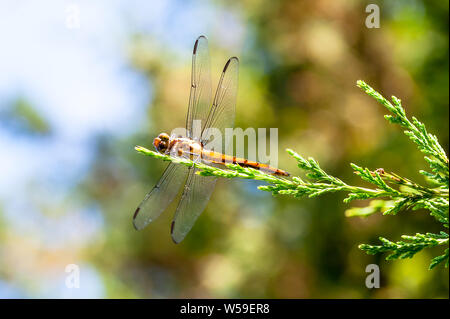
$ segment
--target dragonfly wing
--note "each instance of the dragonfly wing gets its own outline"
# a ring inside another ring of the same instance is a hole
[[[189,172],[182,196],[175,213],[171,228],[171,234],[172,238],[175,243],[180,243],[185,237],[191,229],[199,216],[205,208],[213,191],[217,179],[214,177],[206,177],[195,174],[196,169],[190,168]]]
[[[209,138],[208,129],[213,128],[220,130],[223,138],[225,129],[226,128],[234,128],[235,110],[238,87],[238,79],[239,61],[237,57],[232,57],[226,62],[216,91],[213,103],[207,118],[205,126],[202,132],[202,136],[201,140],[204,145],[208,144]]]
[[[183,183],[186,179],[188,168],[182,165],[170,163],[165,170],[159,181],[147,195],[136,210],[133,219],[133,225],[137,230],[141,230],[160,215],[174,199]]]
[[[188,137],[200,139],[200,135],[205,124],[211,105],[211,77],[209,51],[208,46],[208,42],[205,36],[200,36],[195,43],[193,51],[191,78],[191,85],[189,103],[186,121],[186,126]],[[200,127],[195,127],[194,120],[200,120]]]

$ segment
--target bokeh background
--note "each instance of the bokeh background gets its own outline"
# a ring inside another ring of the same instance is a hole
[[[256,181],[220,180],[208,206],[184,242],[173,245],[169,232],[174,206],[144,231],[134,231],[131,221],[136,206],[161,175],[165,164],[134,152],[135,144],[150,147],[154,135],[183,125],[188,100],[192,45],[199,34],[207,35],[210,43],[213,83],[217,83],[220,72],[228,56],[237,55],[241,62],[236,126],[279,128],[279,167],[300,175],[294,160],[283,151],[288,147],[318,160],[324,169],[352,184],[365,185],[351,172],[350,161],[373,169],[381,167],[424,183],[418,170],[427,167],[422,156],[398,128],[383,120],[384,109],[354,85],[361,78],[385,95],[401,97],[408,113],[423,120],[448,151],[449,72],[448,55],[448,1],[299,1],[247,0],[238,2],[220,1],[76,1],[0,2],[0,298],[71,297],[100,298],[164,298],[168,297],[257,298],[449,298],[449,270],[440,266],[432,271],[427,270],[430,259],[441,250],[420,252],[414,259],[386,262],[383,256],[367,256],[356,247],[361,243],[376,243],[378,236],[399,239],[400,235],[441,230],[426,211],[404,212],[394,216],[372,216],[366,219],[344,217],[343,193],[312,199],[275,198],[256,189]],[[381,289],[365,288],[365,267],[372,262],[381,266]],[[372,2],[380,6],[380,29],[365,28],[366,6]],[[80,266],[80,289],[70,289],[65,286],[67,264]]]

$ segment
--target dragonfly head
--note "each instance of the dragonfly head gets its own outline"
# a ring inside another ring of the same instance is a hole
[[[161,153],[165,153],[168,148],[170,139],[169,135],[165,133],[161,133],[154,139],[153,144],[157,151]]]

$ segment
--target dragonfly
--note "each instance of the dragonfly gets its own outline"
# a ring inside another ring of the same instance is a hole
[[[186,136],[169,135],[165,133],[161,133],[153,140],[153,144],[157,151],[164,154],[186,158],[216,166],[223,166],[227,163],[233,163],[245,167],[250,167],[276,175],[289,176],[287,172],[265,164],[229,155],[225,155],[223,151],[209,150],[204,147],[210,142],[211,136],[207,133],[210,128],[215,128],[224,135],[225,128],[233,128],[238,87],[238,77],[239,61],[237,57],[231,57],[225,64],[212,102],[211,76],[208,43],[206,36],[199,36],[195,42],[193,51],[192,62],[190,95],[185,125]],[[204,210],[214,189],[217,178],[201,176],[196,174],[197,168],[177,164],[170,162],[166,168],[157,184],[149,191],[134,213],[133,222],[135,229],[140,230],[159,217],[179,193],[182,187],[183,190],[172,221],[170,231],[172,239],[175,243],[180,243],[186,236],[192,228],[197,219]],[[194,121],[201,124],[200,129],[194,129]]]

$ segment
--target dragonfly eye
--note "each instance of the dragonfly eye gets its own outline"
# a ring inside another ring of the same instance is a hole
[[[161,141],[169,141],[169,135],[165,133],[160,133],[162,134],[158,134],[160,135],[158,136]]]
[[[158,146],[158,150],[162,152],[164,152],[167,148],[167,143],[165,142],[161,142]]]
[[[163,153],[167,149],[168,145],[168,141],[161,140],[159,137],[156,137],[153,142],[153,144],[157,151]]]
[[[161,139],[158,137],[156,137],[153,142],[154,147],[155,147],[158,151],[161,143]]]

